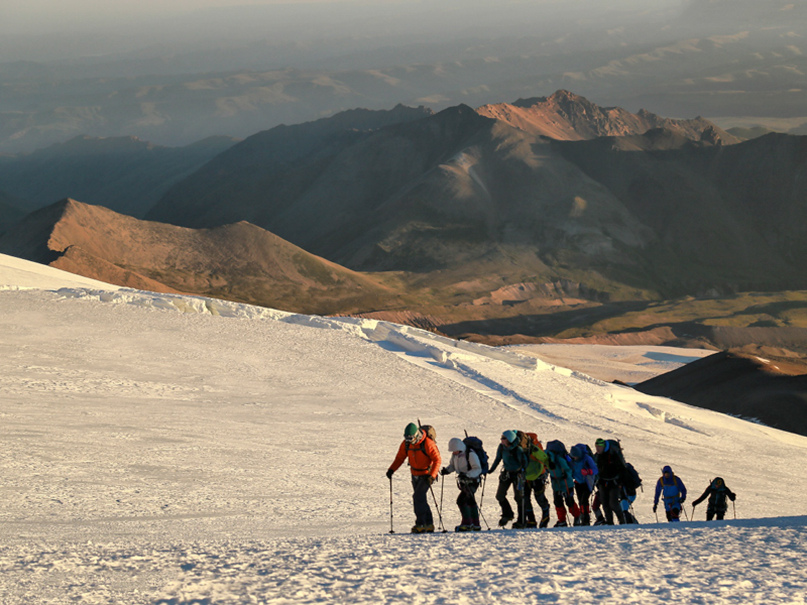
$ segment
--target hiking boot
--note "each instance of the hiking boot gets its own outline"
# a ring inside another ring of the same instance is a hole
[[[566,521],[564,520],[560,520],[553,526],[556,527],[568,527],[568,525]]]
[[[456,526],[454,531],[457,532],[464,532],[471,531],[472,527],[471,525],[462,524],[457,526]]]
[[[590,517],[589,513],[583,513],[580,517],[580,521],[579,525],[584,526],[588,526],[591,524],[590,521]]]
[[[469,527],[471,527],[471,531],[481,531],[481,526],[478,524],[474,524]]]
[[[578,526],[582,525],[580,516],[578,516],[573,518],[573,526]]]
[[[536,521],[529,521],[526,523],[526,527],[529,528],[537,528],[538,525]]]
[[[547,515],[543,516],[538,527],[543,528],[549,527],[548,526],[550,519],[549,514],[545,514]]]
[[[428,525],[416,525],[411,528],[411,533],[434,533],[434,527],[433,523]]]
[[[509,522],[513,520],[514,516],[509,516],[503,515],[500,519],[498,523],[499,526],[502,527],[506,526]]]
[[[514,522],[512,526],[513,529],[523,529],[528,527],[527,523],[523,522]]]

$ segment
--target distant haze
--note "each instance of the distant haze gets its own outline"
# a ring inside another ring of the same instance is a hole
[[[606,107],[615,106],[678,118],[721,117],[720,126],[744,125],[783,129],[793,134],[807,133],[807,3],[788,0],[465,0],[207,0],[34,0],[23,2],[0,1],[0,153],[28,152],[77,137],[136,137],[161,145],[186,145],[214,135],[243,138],[281,124],[297,124],[356,108],[389,109],[399,104],[438,111],[461,103],[472,107],[549,95],[562,87]]]
[[[603,12],[625,11],[637,19],[669,9],[679,12],[686,3],[681,0],[657,0],[651,9],[637,0],[621,0],[604,3],[597,0],[578,0],[571,2],[556,0],[501,0],[497,2],[470,0],[401,1],[397,0],[177,0],[108,1],[102,0],[31,0],[24,3],[4,3],[0,8],[0,32],[6,39],[0,41],[0,56],[4,61],[70,59],[72,55],[112,54],[160,45],[167,46],[243,43],[248,39],[270,40],[274,43],[299,42],[315,39],[366,38],[389,38],[387,43],[445,41],[444,37],[475,35],[485,37],[509,35],[530,36],[550,29],[550,22],[560,19],[578,21],[582,28]]]

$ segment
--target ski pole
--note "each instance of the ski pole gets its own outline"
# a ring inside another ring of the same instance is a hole
[[[438,517],[440,522],[440,526],[442,529],[442,533],[446,533],[447,531],[444,526],[441,514],[439,507],[437,507],[437,500],[433,490],[431,484],[429,486],[429,490],[432,494],[435,505],[438,511]]]
[[[393,492],[392,477],[389,477],[390,491],[390,532],[388,533],[394,534],[393,523]]]
[[[689,518],[686,512],[685,506],[682,505],[681,508],[684,514],[687,521],[689,521]]]

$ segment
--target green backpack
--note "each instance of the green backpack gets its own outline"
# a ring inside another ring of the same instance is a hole
[[[526,480],[533,481],[539,478],[547,472],[547,467],[548,457],[541,445],[540,440],[535,444],[531,443],[526,452],[528,461],[526,471]]]

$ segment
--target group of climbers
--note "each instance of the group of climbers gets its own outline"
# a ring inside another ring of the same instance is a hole
[[[447,466],[441,468],[442,460],[436,444],[436,434],[432,426],[410,423],[405,428],[403,441],[393,462],[387,471],[388,479],[407,459],[411,470],[416,521],[412,533],[434,532],[434,522],[427,496],[438,476],[456,473],[460,492],[456,501],[462,519],[455,531],[481,531],[479,506],[476,500],[476,492],[487,474],[491,474],[501,465],[495,497],[501,508],[500,527],[505,527],[512,521],[512,528],[547,527],[550,521],[550,502],[546,494],[546,486],[550,484],[557,520],[554,527],[567,527],[570,523],[575,526],[586,526],[592,524],[591,513],[595,516],[594,525],[638,523],[631,509],[642,481],[636,469],[625,460],[619,440],[597,438],[593,450],[581,442],[568,449],[560,440],[549,441],[544,448],[536,434],[513,430],[503,431],[492,463],[488,467],[488,457],[477,437],[451,438],[447,446],[452,456]],[[653,508],[655,514],[661,499],[668,522],[678,521],[687,495],[683,481],[666,465],[656,484]],[[693,503],[693,508],[708,497],[707,520],[723,519],[727,509],[726,498],[734,501],[736,496],[719,476],[711,482],[702,496]],[[516,508],[515,512],[507,497],[512,488]],[[541,514],[537,518],[533,498]]]

